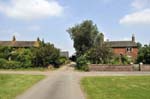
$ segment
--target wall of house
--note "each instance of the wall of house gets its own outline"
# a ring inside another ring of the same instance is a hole
[[[128,55],[134,58],[137,58],[138,53],[138,49],[136,48],[132,48],[132,51],[130,52],[127,51],[126,48],[113,48],[113,52],[118,55],[123,54],[124,55]]]

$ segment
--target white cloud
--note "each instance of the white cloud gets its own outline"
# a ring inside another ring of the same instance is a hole
[[[135,25],[144,24],[150,24],[150,0],[133,0],[133,2],[131,2],[131,5],[134,10],[132,11],[135,11],[131,13],[126,15],[125,16],[121,18],[119,22],[121,23],[119,24],[131,24],[129,25],[134,24],[134,25],[137,24]]]
[[[45,0],[9,0],[9,4],[8,2],[7,4],[3,2],[0,3],[0,12],[4,13],[5,14],[10,17],[18,19],[23,19],[27,20],[36,19],[42,18],[50,16],[61,16],[63,12],[64,9],[63,8],[56,0],[49,0],[51,1]]]
[[[127,15],[125,16],[121,19],[120,20],[120,24],[150,24],[150,9],[143,9],[145,10],[135,12]]]
[[[136,9],[142,9],[148,7],[150,7],[150,0],[134,0],[131,4],[132,7]]]

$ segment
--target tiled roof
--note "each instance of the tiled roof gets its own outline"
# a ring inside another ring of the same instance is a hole
[[[113,48],[117,48],[128,47],[137,47],[137,46],[136,42],[130,41],[109,41],[105,42],[107,45]]]
[[[34,47],[38,46],[37,42],[35,41],[0,41],[0,46],[5,46],[18,47]]]

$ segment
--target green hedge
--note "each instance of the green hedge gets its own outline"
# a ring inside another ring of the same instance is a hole
[[[76,68],[79,70],[88,71],[89,71],[89,70],[86,58],[83,56],[79,56],[81,57],[78,57],[76,62],[77,64]]]
[[[22,68],[22,64],[19,62],[13,61],[9,61],[4,59],[0,59],[0,69],[13,69]]]

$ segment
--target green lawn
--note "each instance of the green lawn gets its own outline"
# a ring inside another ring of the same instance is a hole
[[[44,71],[42,72],[47,71],[51,71],[56,69],[54,68],[50,69],[41,67],[36,67],[38,68],[25,68],[13,69],[0,69],[0,71]]]
[[[15,95],[16,97],[19,93],[20,94],[27,89],[37,82],[44,78],[46,76],[38,75],[16,75],[12,74],[14,75],[6,74],[0,74],[0,99],[15,99]]]
[[[86,77],[81,80],[81,85],[86,94],[87,98],[88,99],[150,99],[150,76],[117,76],[119,77],[115,76],[116,77],[110,76],[112,77]]]

